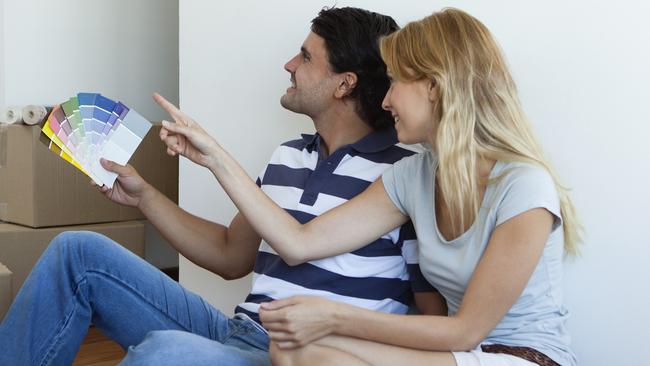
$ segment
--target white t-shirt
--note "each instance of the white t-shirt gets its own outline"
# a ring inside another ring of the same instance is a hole
[[[555,216],[555,221],[541,258],[522,294],[484,342],[535,348],[562,365],[576,365],[576,358],[569,346],[570,340],[566,327],[568,312],[563,305],[562,286],[562,265],[564,240],[559,200],[552,177],[544,168],[524,163],[510,163],[498,161],[491,172],[491,178],[502,177],[494,183],[488,185],[476,220],[468,230],[456,239],[449,241],[445,240],[437,228],[434,199],[435,185],[434,173],[438,163],[436,155],[431,150],[400,160],[384,173],[382,178],[385,189],[397,208],[412,219],[419,242],[419,260],[423,276],[446,298],[450,316],[457,312],[470,279],[484,252],[495,228],[509,219],[533,208],[545,208]]]

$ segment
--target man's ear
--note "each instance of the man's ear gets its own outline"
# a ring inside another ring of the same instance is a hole
[[[342,98],[346,96],[351,94],[356,86],[358,79],[357,75],[351,72],[347,72],[342,74],[341,80],[335,92],[335,97]]]
[[[431,79],[428,84],[428,97],[430,101],[430,102],[434,102],[438,100],[438,98],[439,90],[438,85],[435,79]]]

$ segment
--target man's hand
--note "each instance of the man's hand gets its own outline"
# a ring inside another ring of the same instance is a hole
[[[167,146],[167,153],[172,156],[179,154],[200,165],[207,167],[211,164],[213,157],[213,152],[218,146],[217,142],[196,122],[159,94],[155,93],[154,100],[164,109],[168,112],[175,122],[163,121],[163,126],[160,132],[160,138],[164,141]]]
[[[140,205],[144,197],[148,191],[153,189],[137,172],[131,165],[122,166],[114,162],[103,159],[99,160],[105,170],[119,174],[111,190],[107,186],[103,186],[99,189],[106,197],[112,201],[123,205],[137,207]]]
[[[336,312],[341,304],[313,296],[296,296],[289,298],[261,304],[259,314],[264,327],[268,330],[270,339],[283,349],[289,349],[301,347],[335,332],[336,324]]]

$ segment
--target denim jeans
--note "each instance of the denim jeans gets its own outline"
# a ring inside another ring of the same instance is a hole
[[[0,365],[71,365],[91,323],[129,352],[120,365],[269,365],[267,336],[257,323],[245,318],[229,318],[195,294],[185,289],[154,267],[106,237],[92,232],[68,232],[59,235],[52,241],[26,280],[0,326]]]

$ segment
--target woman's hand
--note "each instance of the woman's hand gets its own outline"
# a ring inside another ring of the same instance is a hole
[[[264,327],[268,330],[271,341],[276,343],[280,349],[289,349],[301,347],[335,332],[336,328],[337,312],[343,304],[313,296],[297,296],[289,298],[261,304],[259,314]]]
[[[175,122],[163,121],[163,126],[160,132],[160,139],[165,142],[167,149],[167,153],[172,156],[179,154],[200,165],[207,167],[213,162],[214,156],[214,151],[220,147],[215,140],[196,122],[159,94],[155,93],[154,100],[164,109],[168,112]]]

